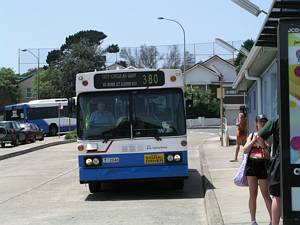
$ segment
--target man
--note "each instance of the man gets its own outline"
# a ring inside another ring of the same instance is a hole
[[[111,112],[107,111],[106,109],[106,105],[102,102],[98,102],[96,111],[92,112],[90,118],[91,124],[95,125],[104,124],[112,124],[114,122],[114,118]]]
[[[280,136],[279,135],[279,117],[277,116],[271,120],[268,121],[262,129],[258,132],[258,136],[262,138],[262,139],[266,141],[272,134],[273,136],[273,146],[269,171],[270,181],[269,192],[272,197],[272,205],[271,209],[272,219],[272,225],[279,225],[281,213],[281,209],[280,188],[280,173],[279,140]]]

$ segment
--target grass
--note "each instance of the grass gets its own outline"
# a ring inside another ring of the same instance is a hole
[[[77,139],[77,131],[75,130],[68,132],[65,137],[65,139],[69,140],[72,139]]]

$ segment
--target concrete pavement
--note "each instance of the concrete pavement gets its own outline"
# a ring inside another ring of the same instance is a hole
[[[198,143],[198,147],[201,155],[201,163],[204,168],[206,167],[208,171],[204,173],[209,185],[205,198],[208,203],[206,206],[208,221],[210,221],[210,225],[250,225],[250,214],[248,208],[248,187],[238,187],[233,182],[233,177],[238,169],[239,166],[242,161],[242,154],[239,155],[239,162],[228,162],[233,158],[235,150],[235,146],[225,147],[221,147],[219,137],[212,133],[210,138],[208,138],[204,141],[200,141],[199,138],[204,130],[189,130],[189,136],[192,141],[193,139],[193,145]],[[257,202],[257,210],[256,217],[259,225],[269,225],[270,220],[262,197],[259,191]],[[211,190],[215,193],[210,193]]]

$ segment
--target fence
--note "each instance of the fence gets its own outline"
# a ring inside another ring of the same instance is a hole
[[[226,60],[233,59],[236,57],[236,53],[230,53],[219,46],[213,42],[209,42],[207,43],[198,43],[186,44],[186,52],[188,52],[188,58],[193,64],[200,61],[204,61],[216,54]],[[28,71],[29,69],[33,69],[38,67],[38,60],[40,68],[47,64],[46,59],[49,52],[57,48],[27,48],[27,51],[19,50],[18,59],[18,73],[21,74]],[[180,55],[178,60],[182,63],[183,61],[183,44],[175,44],[177,45],[146,45],[149,46],[153,46],[156,48],[155,55],[155,63],[156,67],[162,67],[168,59],[169,54],[171,49],[175,46],[178,48],[179,55]],[[120,52],[116,53],[106,53],[106,64],[109,65],[124,59],[120,57]],[[124,47],[120,46],[120,49],[125,49],[129,50],[134,58],[136,65],[140,60],[140,51],[141,47]],[[232,44],[235,48],[239,49],[243,42],[244,41],[229,41],[228,43]]]

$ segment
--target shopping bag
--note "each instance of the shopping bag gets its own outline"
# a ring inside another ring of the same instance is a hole
[[[245,175],[245,171],[248,158],[248,154],[244,154],[244,158],[237,172],[234,177],[234,183],[238,186],[248,186],[247,177]]]

